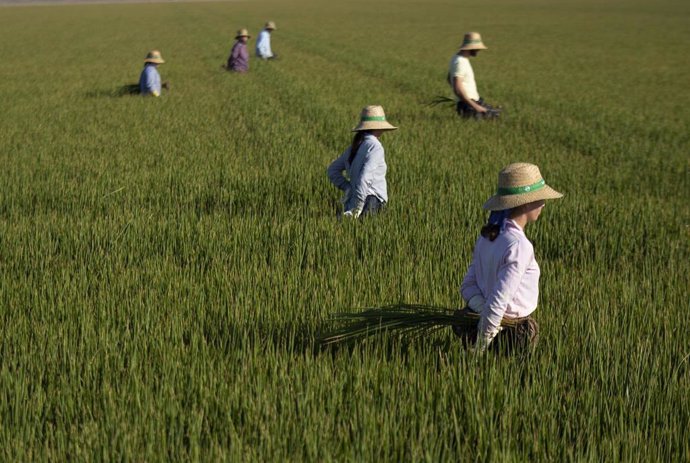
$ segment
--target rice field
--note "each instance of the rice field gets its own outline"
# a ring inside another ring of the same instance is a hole
[[[0,7],[0,461],[687,461],[690,456],[690,338],[687,334],[690,277],[689,154],[690,115],[689,4],[679,0],[538,0],[260,1],[241,2]],[[538,163],[547,182],[567,196],[548,204],[539,222],[528,228],[542,272],[539,310],[540,344],[531,357],[477,356],[464,350],[448,330],[410,344],[387,336],[347,348],[319,351],[314,343],[334,312],[401,302],[460,307],[459,287],[483,220],[482,203],[493,193],[498,169],[515,160]],[[398,131],[384,135],[390,200],[385,215],[357,222],[337,221],[340,194],[326,179],[325,168],[348,145],[362,105],[381,104]],[[459,120],[451,108],[424,105],[438,95],[451,95],[444,78],[449,60],[467,30],[479,30],[489,49],[472,60],[480,92],[489,102],[502,105],[506,116],[494,124]],[[272,42],[279,61],[251,61],[248,75],[231,75],[221,70],[236,30],[246,26],[254,36],[268,18],[278,23]],[[146,51],[158,47],[167,61],[159,70],[173,88],[159,99],[117,95],[120,87],[137,81]]]

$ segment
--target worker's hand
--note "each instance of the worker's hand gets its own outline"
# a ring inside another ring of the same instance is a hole
[[[362,209],[359,207],[355,207],[343,213],[343,217],[357,219],[361,215]]]
[[[488,347],[496,336],[502,329],[500,325],[496,327],[492,327],[488,325],[488,320],[483,316],[478,323],[478,329],[477,340],[473,350],[476,352],[484,352]]]
[[[473,351],[480,353],[485,352],[498,333],[503,329],[500,326],[495,329],[485,333],[479,332],[477,336],[477,340],[475,345]]]
[[[479,113],[486,113],[488,110],[482,106],[481,105],[477,105],[473,108]]]
[[[479,295],[475,295],[469,300],[467,304],[470,308],[470,309],[476,313],[481,314],[485,307],[485,300],[483,296]]]
[[[351,209],[354,218],[359,218],[363,210],[364,206],[364,202],[360,201]]]

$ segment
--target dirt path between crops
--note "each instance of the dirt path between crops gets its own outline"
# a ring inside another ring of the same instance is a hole
[[[230,2],[247,1],[245,0],[0,0],[0,6],[31,6],[54,5],[87,4],[106,4],[157,3],[191,3],[214,2]]]

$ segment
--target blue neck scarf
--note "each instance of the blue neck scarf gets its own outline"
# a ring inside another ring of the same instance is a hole
[[[505,209],[507,210],[495,211],[491,211],[490,215],[488,220],[489,224],[497,225],[499,228],[499,234],[503,232],[505,228],[505,221],[510,218],[511,213],[512,209]]]

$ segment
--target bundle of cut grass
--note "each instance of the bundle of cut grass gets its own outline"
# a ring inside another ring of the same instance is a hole
[[[441,105],[442,106],[448,105],[451,106],[456,104],[456,100],[452,98],[445,96],[437,96],[432,100],[425,104],[428,106],[433,107]]]
[[[470,311],[462,311],[434,306],[413,304],[399,304],[376,308],[369,308],[361,312],[352,312],[333,314],[332,321],[343,325],[319,338],[320,343],[325,346],[334,344],[352,342],[385,332],[396,334],[402,337],[415,338],[430,334],[445,327],[459,326],[464,327],[475,327],[479,320],[479,315]],[[509,319],[503,319],[501,326],[512,326],[516,323]]]

